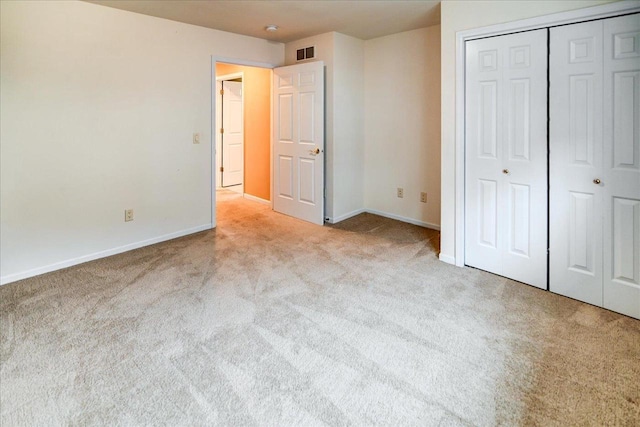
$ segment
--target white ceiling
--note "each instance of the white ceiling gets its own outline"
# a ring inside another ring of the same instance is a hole
[[[407,1],[403,0],[359,0],[355,1],[327,0],[303,1],[237,0],[85,0],[92,3],[191,24],[285,43],[307,37],[333,31],[349,35],[364,40],[424,27],[440,23],[440,1],[420,0]],[[276,24],[280,29],[274,33],[267,32],[264,28],[270,24]]]

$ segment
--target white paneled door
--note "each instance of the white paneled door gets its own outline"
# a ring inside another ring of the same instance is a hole
[[[465,264],[542,288],[547,285],[547,32],[545,29],[466,42],[466,98],[465,243]]]
[[[602,20],[551,29],[550,72],[550,166],[550,291],[602,306],[603,250],[602,232],[603,224],[602,186],[593,181],[602,178],[603,160],[603,114],[602,59],[603,49]]]
[[[324,222],[324,62],[310,62],[303,64],[284,67],[274,69],[273,98],[273,207],[276,211],[320,225]]]
[[[221,133],[222,141],[222,153],[221,186],[224,187],[239,185],[243,183],[244,169],[244,140],[242,82],[230,81],[222,81],[222,129]]]
[[[640,14],[565,26],[551,29],[550,80],[550,290],[558,293],[635,317],[640,319]]]
[[[604,204],[609,206],[604,215],[604,268],[607,273],[604,277],[604,307],[640,319],[640,14],[604,20],[604,127],[605,152],[604,157]]]

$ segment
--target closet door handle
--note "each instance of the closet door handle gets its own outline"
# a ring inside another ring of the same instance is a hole
[[[601,180],[598,178],[597,178],[593,180],[593,183],[597,185],[601,184]]]
[[[503,169],[503,174],[508,174],[510,173],[508,169]]]

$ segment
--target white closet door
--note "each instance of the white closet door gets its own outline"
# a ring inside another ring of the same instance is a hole
[[[466,162],[465,191],[465,264],[498,274],[502,274],[502,254],[503,248],[498,231],[499,225],[504,222],[504,212],[501,191],[501,180],[503,125],[503,83],[502,75],[504,42],[504,38],[493,38],[466,42],[466,56],[465,121],[466,144],[465,151]]]
[[[640,14],[604,20],[604,173],[601,179],[604,203],[604,307],[640,319]]]
[[[471,41],[466,43],[466,117],[465,260],[466,264],[539,287],[547,288],[547,99],[546,95],[547,75],[547,34],[545,29]]]
[[[577,299],[640,318],[640,14],[566,26],[551,29],[550,81],[550,290]]]
[[[602,20],[554,28],[550,30],[550,239],[549,275],[551,291],[597,305],[602,305],[602,279],[603,275],[602,248],[602,186],[594,183],[594,179],[602,176],[603,157],[602,96]]]

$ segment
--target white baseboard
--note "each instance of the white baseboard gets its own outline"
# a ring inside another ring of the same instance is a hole
[[[363,213],[368,213],[384,217],[419,226],[427,228],[436,230],[440,231],[440,226],[438,225],[425,222],[405,217],[398,215],[372,209],[358,209],[343,215],[334,218],[326,217],[326,220],[328,223],[335,224],[360,214]]]
[[[341,215],[337,217],[331,218],[332,217],[327,217],[327,222],[332,223],[330,224],[335,224],[358,215],[367,211],[364,209],[358,209],[353,211],[346,214]]]
[[[254,201],[260,203],[268,205],[271,205],[271,202],[268,200],[264,199],[251,195],[247,193],[244,193],[243,195],[246,199]]]
[[[440,231],[440,225],[433,224],[422,221],[409,218],[394,214],[376,210],[372,209],[366,209],[363,211],[373,214],[388,218],[415,225],[435,230]]]
[[[195,233],[213,228],[212,224],[211,223],[172,233],[137,242],[114,248],[86,255],[25,271],[11,274],[0,277],[0,285],[4,285],[13,282],[69,267],[98,259],[103,258],[143,247]]]
[[[456,265],[456,262],[455,257],[441,253],[439,255],[439,260],[446,263],[454,265]]]
[[[173,239],[195,233],[213,228],[212,224],[210,223],[193,228],[172,233],[114,248],[90,254],[44,266],[22,272],[6,275],[0,277],[0,286],[20,280],[69,267],[102,258],[161,242]],[[393,214],[372,209],[358,209],[335,218],[328,218],[328,222],[334,224],[345,220],[365,212],[435,230],[440,230],[440,226],[433,224]],[[272,202],[245,193],[244,198],[268,205]],[[444,262],[455,265],[455,258],[444,254],[440,254],[439,259]]]

